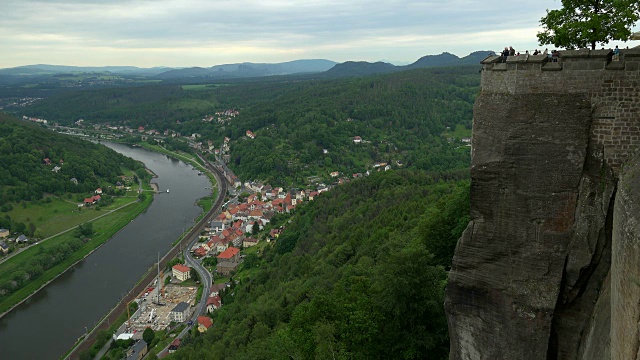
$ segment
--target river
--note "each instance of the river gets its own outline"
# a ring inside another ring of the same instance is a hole
[[[183,231],[194,224],[194,220],[203,210],[194,203],[200,198],[211,194],[211,185],[206,176],[199,176],[197,171],[185,163],[142,148],[133,148],[123,144],[104,143],[109,147],[125,155],[142,162],[159,177],[151,182],[157,182],[161,192],[170,189],[170,193],[159,193],[146,211],[119,232],[109,241],[85,259],[5,316],[0,319],[0,359],[59,359],[85,331],[85,326],[90,330],[146,272],[157,260],[158,252],[161,257],[171,248],[171,243],[177,239]]]

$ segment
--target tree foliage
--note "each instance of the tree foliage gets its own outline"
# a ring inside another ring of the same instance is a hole
[[[441,136],[448,126],[452,129],[459,125],[471,129],[472,106],[479,88],[478,66],[461,66],[449,68],[417,69],[390,74],[344,79],[308,79],[292,82],[290,78],[268,81],[235,83],[196,91],[187,91],[176,85],[161,85],[121,89],[83,90],[50,97],[24,109],[24,114],[41,116],[68,125],[82,116],[87,124],[118,124],[136,128],[140,126],[161,132],[172,130],[183,136],[200,135],[198,141],[210,141],[219,148],[225,136],[231,139],[231,167],[241,179],[262,179],[275,185],[306,184],[306,178],[336,171],[349,175],[364,171],[375,163],[400,161],[404,166],[432,171],[467,168],[469,160],[469,150]],[[239,109],[241,114],[223,124],[201,121],[205,115],[231,108]],[[188,151],[188,144],[184,141],[167,137],[164,145],[170,149]],[[248,129],[258,136],[251,141],[245,135]],[[353,142],[355,135],[365,140],[359,145]]]
[[[104,182],[116,183],[123,167],[134,169],[141,168],[141,164],[106,147],[76,138],[56,133],[0,113],[0,182],[0,206],[10,202],[40,200],[45,192],[60,195],[69,192],[90,194]],[[51,165],[45,164],[45,159],[49,159]],[[56,166],[60,167],[58,171],[53,171]],[[75,179],[77,183],[70,180]]]
[[[147,327],[143,332],[142,337],[145,342],[150,346],[155,337],[155,333],[153,329],[149,327]]]
[[[550,44],[568,49],[590,47],[595,50],[597,43],[605,44],[614,40],[628,40],[631,34],[631,27],[640,19],[640,3],[636,0],[562,0],[562,8],[558,10],[547,10],[547,14],[539,21],[545,30],[537,34],[540,45]]]
[[[198,338],[193,338],[175,354],[175,358],[208,359],[354,359],[388,358],[399,359],[446,359],[448,355],[447,325],[443,307],[446,278],[445,266],[450,265],[454,245],[461,231],[460,222],[467,221],[469,212],[468,185],[467,181],[447,181],[424,172],[401,171],[382,173],[336,188],[298,209],[282,235],[277,239],[275,248],[267,247],[259,257],[251,256],[248,274],[239,273],[235,278],[241,282],[222,292],[224,306],[213,314],[215,326]],[[434,221],[430,217],[442,210],[447,212]],[[434,256],[430,249],[439,250],[439,256]],[[459,220],[452,214],[463,214]],[[447,238],[452,244],[442,244]]]
[[[38,278],[47,270],[60,263],[83,245],[82,241],[78,239],[72,239],[47,247],[40,247],[37,254],[21,265],[20,269],[15,269],[6,274],[0,274],[0,300],[3,300],[16,291],[21,288],[29,281]]]

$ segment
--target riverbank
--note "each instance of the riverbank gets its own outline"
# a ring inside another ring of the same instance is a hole
[[[103,214],[84,220],[81,224],[91,223],[94,232],[90,239],[70,254],[64,254],[65,258],[55,265],[43,271],[41,275],[23,285],[12,293],[0,299],[0,319],[9,313],[18,306],[28,300],[53,281],[71,269],[80,262],[95,251],[110,239],[129,223],[145,211],[153,201],[153,197],[144,197],[143,199],[134,201],[117,208],[108,210]],[[41,240],[8,259],[0,264],[0,274],[6,277],[22,272],[33,266],[32,259],[40,254],[47,253],[61,246],[66,246],[73,241],[78,241],[73,231],[79,225],[74,225],[48,238]],[[151,186],[147,178],[145,182],[139,181],[140,190],[150,190]],[[82,212],[95,211],[94,209],[87,209]],[[54,258],[61,255],[53,252]]]
[[[126,310],[126,305],[137,298],[139,293],[145,289],[153,280],[156,276],[156,270],[153,266],[140,278],[129,292],[100,320],[96,326],[65,355],[65,359],[75,359],[84,356],[94,356],[92,349],[97,351],[100,346],[93,347],[95,342],[99,339],[102,331],[107,330]],[[214,179],[216,184],[214,193],[217,195],[215,201],[207,212],[203,212],[196,224],[180,236],[169,252],[162,257],[159,262],[159,267],[164,268],[168,262],[179,254],[180,250],[187,247],[191,239],[197,236],[211,218],[221,207],[226,189],[226,183],[224,179],[211,173],[207,169],[203,168],[210,177]]]
[[[94,219],[91,221],[97,233],[77,251],[73,253],[67,258],[53,267],[47,270],[39,277],[35,280],[29,283],[5,299],[0,304],[0,319],[15,308],[29,299],[38,292],[46,287],[51,282],[71,269],[76,265],[103,245],[129,223],[145,211],[153,201],[153,197],[148,197],[143,201],[134,202],[104,217]],[[25,251],[17,256],[28,258],[33,255],[45,246],[52,246],[74,238],[70,232],[68,232],[47,240],[45,243],[39,244],[39,248],[32,248]],[[13,259],[17,261],[20,259]]]

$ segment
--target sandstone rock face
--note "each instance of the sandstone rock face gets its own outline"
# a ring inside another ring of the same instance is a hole
[[[625,166],[621,174],[614,214],[613,249],[611,275],[611,287],[612,295],[611,300],[612,316],[611,342],[613,359],[640,359],[639,353],[640,347],[640,209],[640,157],[636,157]]]
[[[474,153],[472,158],[471,221],[458,244],[450,275],[446,304],[448,314],[451,340],[451,359],[547,359],[555,310],[562,288],[579,198],[581,180],[588,152],[591,106],[588,98],[579,94],[550,94],[520,95],[483,93],[477,100],[474,111]],[[576,269],[589,262],[576,254]]]
[[[450,360],[479,359],[612,360],[640,359],[640,156],[631,156],[640,146],[640,53],[639,49],[625,50],[623,61],[610,62],[610,51],[566,51],[558,63],[547,63],[544,57],[514,57],[504,63],[497,57],[483,61],[482,91],[475,104],[471,184],[471,221],[458,243],[449,275],[445,304],[451,342]]]

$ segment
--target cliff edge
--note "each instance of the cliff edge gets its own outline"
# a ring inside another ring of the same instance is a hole
[[[613,61],[610,50],[580,50],[563,52],[557,63],[544,56],[490,57],[483,61],[482,86],[474,108],[473,151],[471,169],[471,221],[458,243],[450,272],[445,304],[451,341],[450,359],[636,359],[639,341],[638,326],[640,318],[640,226],[637,220],[640,194],[640,162],[629,161],[640,142],[640,48],[623,51],[620,61]]]

